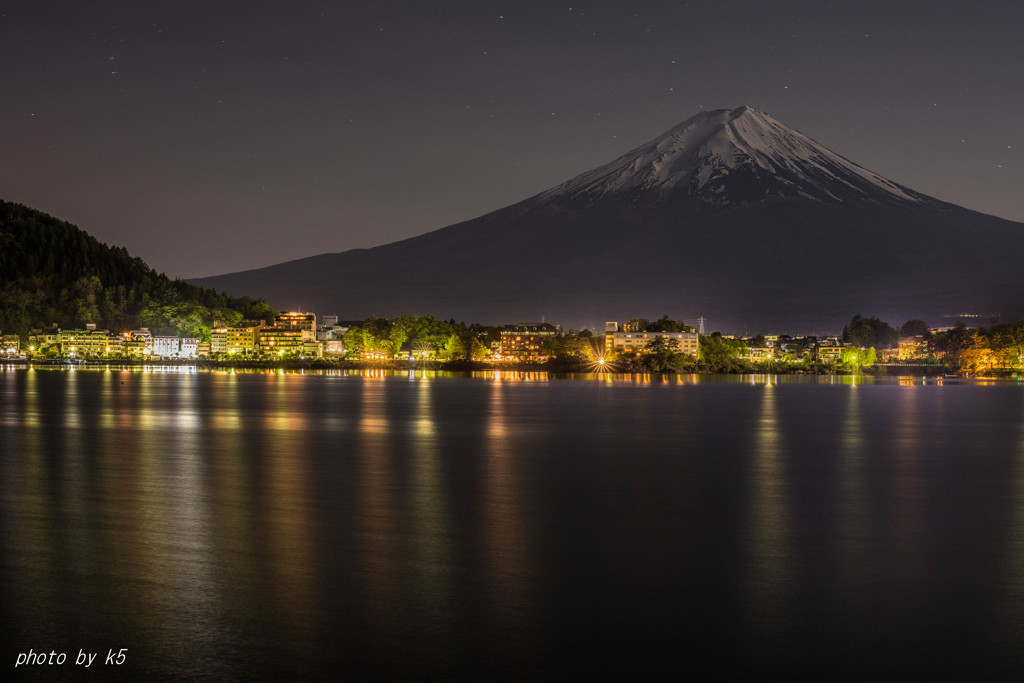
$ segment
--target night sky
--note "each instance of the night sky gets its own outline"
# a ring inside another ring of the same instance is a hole
[[[517,2],[451,1],[130,2],[17,0],[0,5],[0,198],[23,203],[76,224],[108,244],[122,246],[172,277],[196,277],[258,267],[315,254],[378,245],[439,228],[514,203],[610,160],[703,110],[752,105],[873,171],[932,196],[986,213],[1024,222],[1024,38],[1024,4],[1018,0],[802,1]]]

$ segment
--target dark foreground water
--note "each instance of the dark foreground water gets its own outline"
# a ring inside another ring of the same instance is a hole
[[[790,378],[550,379],[543,376],[367,376],[135,371],[0,369],[0,606],[3,648],[0,669],[34,678],[230,679],[475,680],[590,677],[597,673],[648,678],[698,672],[714,677],[787,674],[820,679],[852,674],[1010,675],[1024,668],[1024,386],[898,381],[862,384]],[[65,663],[13,667],[28,650],[66,655]],[[88,671],[74,663],[80,652],[99,654]],[[103,663],[124,647],[124,664]]]

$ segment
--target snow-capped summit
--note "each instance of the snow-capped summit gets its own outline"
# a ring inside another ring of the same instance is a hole
[[[546,200],[561,196],[595,198],[612,193],[643,191],[682,192],[712,206],[743,205],[774,197],[802,198],[828,202],[869,201],[898,204],[936,201],[859,166],[766,114],[747,106],[731,110],[724,109],[700,113],[650,142],[627,153],[610,163],[576,177],[542,195]]]
[[[343,304],[348,318],[416,313],[495,324],[544,316],[570,326],[587,327],[609,320],[668,315],[686,318],[707,317],[716,330],[838,331],[857,312],[896,323],[916,318],[938,323],[963,310],[1024,317],[1024,276],[1018,262],[1024,247],[1024,225],[977,213],[923,195],[857,165],[758,110],[743,108],[700,113],[645,145],[547,191],[479,217],[409,239],[369,249],[314,256],[262,269],[196,280],[200,286],[263,297],[273,306],[301,300],[316,311],[334,311]]]

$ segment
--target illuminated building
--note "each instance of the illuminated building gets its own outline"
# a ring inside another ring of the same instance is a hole
[[[742,359],[756,361],[765,361],[774,360],[776,353],[776,349],[772,346],[764,346],[762,347],[749,347],[746,353],[739,356]]]
[[[317,341],[304,341],[302,345],[302,356],[309,358],[319,358],[323,356],[323,342]]]
[[[328,345],[326,342],[333,341],[341,342],[346,332],[354,325],[360,323],[346,322],[339,322],[336,315],[324,317],[317,333],[317,339],[322,342],[325,342],[324,349],[325,353],[344,353],[344,351],[330,350],[339,348],[339,344]]]
[[[258,341],[260,353],[267,355],[274,354],[279,355],[283,354],[302,353],[303,349],[303,341],[304,330],[294,326],[284,326],[276,325],[272,327],[265,327],[259,330]]]
[[[226,328],[226,353],[233,354],[255,353],[257,349],[259,331],[265,327],[263,321],[245,321]]]
[[[346,352],[343,340],[340,338],[328,338],[322,342],[323,344],[323,353],[328,355],[343,356]]]
[[[227,327],[216,327],[211,330],[211,339],[209,351],[209,354],[214,355],[227,353]]]
[[[153,340],[152,355],[155,357],[170,358],[178,356],[180,351],[180,338],[168,336],[154,336]]]
[[[118,346],[117,341],[111,339],[107,331],[97,331],[93,329],[59,330],[58,335],[59,352],[66,356],[91,357],[105,355],[111,353],[113,348]]]
[[[657,339],[662,339],[666,341],[676,341],[678,345],[678,352],[697,357],[698,353],[699,337],[696,332],[655,332],[633,331],[621,329],[617,322],[606,322],[605,343],[606,352],[613,350],[624,352],[639,352],[643,350],[653,341]]]
[[[30,350],[37,354],[44,354],[52,350],[59,351],[58,341],[59,331],[58,327],[55,323],[52,327],[45,329],[34,329],[30,331],[29,340]]]
[[[317,327],[315,314],[311,313],[297,312],[287,312],[276,316],[274,320],[274,326],[279,328],[290,327],[299,328],[302,332],[302,339],[305,341],[315,341]]]
[[[899,342],[898,351],[898,356],[899,360],[905,360],[918,359],[924,357],[927,351],[927,345],[922,335],[919,335],[912,338],[904,340]]]
[[[18,353],[20,349],[20,335],[3,335],[0,339],[0,353],[5,353],[9,355]]]
[[[121,335],[121,354],[132,357],[143,357],[151,354],[152,350],[152,337],[146,328],[140,330],[125,332]]]
[[[182,338],[181,341],[179,355],[180,358],[195,358],[198,354],[198,347],[201,341],[197,338]]]
[[[499,351],[501,358],[511,360],[530,361],[537,362],[547,360],[548,356],[544,348],[544,340],[553,338],[560,333],[560,327],[542,322],[536,323],[522,323],[508,326],[500,331]]]
[[[122,355],[124,352],[124,339],[122,336],[114,334],[109,334],[107,339],[108,345],[105,351],[106,355]]]
[[[821,362],[840,362],[843,350],[847,347],[842,345],[822,345],[817,347],[816,351],[818,360]]]

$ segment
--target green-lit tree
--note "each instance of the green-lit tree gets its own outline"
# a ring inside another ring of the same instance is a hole
[[[698,367],[703,371],[720,373],[727,372],[737,372],[746,368],[739,359],[739,355],[747,353],[747,346],[742,341],[734,339],[727,339],[717,331],[708,336],[699,336],[699,343]]]
[[[874,365],[877,359],[877,355],[875,350],[872,346],[866,349],[854,347],[849,347],[844,349],[840,357],[839,366],[846,371],[856,374],[861,374],[864,368],[870,367]]]

